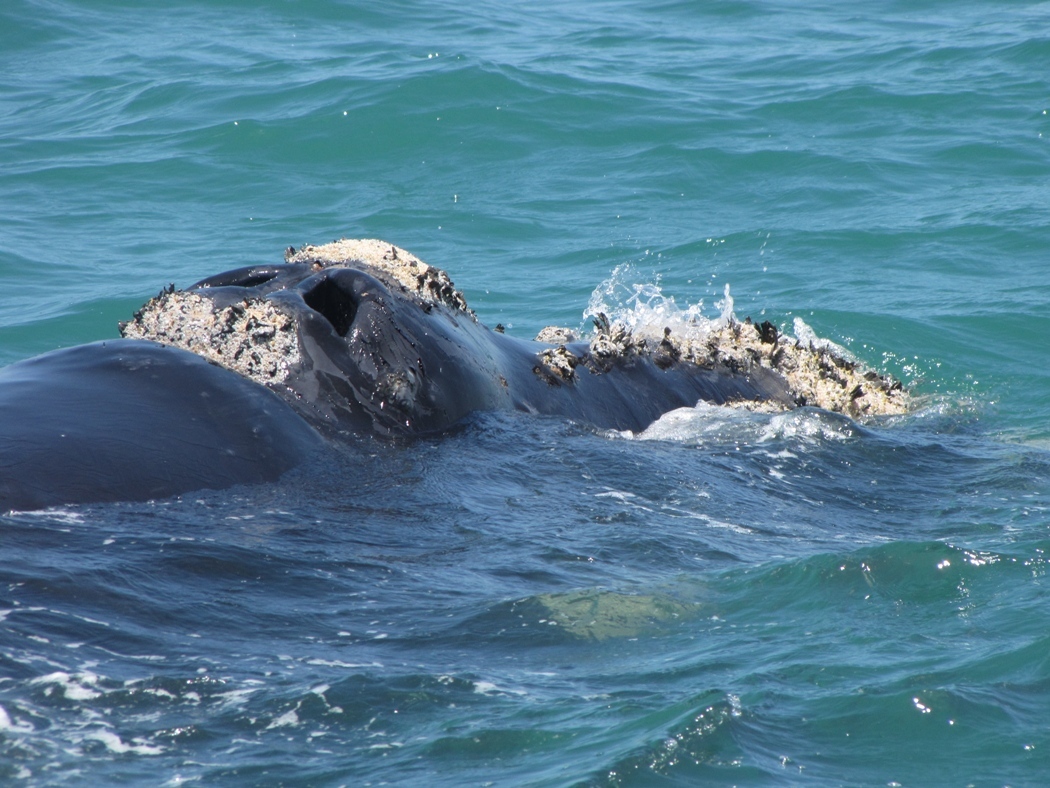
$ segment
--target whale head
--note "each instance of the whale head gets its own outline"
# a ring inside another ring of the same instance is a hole
[[[125,337],[152,340],[186,349],[273,389],[316,425],[338,432],[372,429],[387,434],[423,432],[447,427],[472,410],[493,406],[492,397],[499,394],[498,370],[478,361],[491,354],[475,352],[488,335],[443,271],[423,263],[406,251],[378,242],[338,242],[332,245],[289,250],[284,264],[242,267],[204,279],[183,290],[167,290],[148,303],[121,330]]]

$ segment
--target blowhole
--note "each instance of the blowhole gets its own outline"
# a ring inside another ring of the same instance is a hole
[[[236,284],[247,288],[254,287],[270,282],[276,277],[276,273],[259,273],[248,276],[246,279]]]
[[[303,295],[305,303],[311,308],[326,318],[339,336],[345,337],[356,315],[356,304],[350,295],[329,278],[325,277],[317,285]]]
[[[278,276],[278,271],[271,267],[254,267],[250,267],[237,269],[206,278],[196,283],[192,288],[208,288],[231,287],[252,288],[269,283]]]

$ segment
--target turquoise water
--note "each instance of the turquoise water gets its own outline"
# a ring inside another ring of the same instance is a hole
[[[701,301],[712,317],[729,282],[738,316],[763,317],[790,330],[794,317],[915,388],[922,405],[912,416],[861,425],[814,411],[774,417],[700,409],[636,439],[545,418],[482,415],[450,434],[407,446],[359,446],[265,488],[0,516],[0,780],[17,784],[452,785],[1040,785],[1050,769],[1050,620],[1045,595],[1050,518],[1050,389],[1042,314],[1049,295],[1050,3],[880,3],[484,3],[188,2],[155,9],[115,1],[9,0],[0,7],[0,364],[108,336],[151,294],[233,267],[280,260],[284,247],[345,237],[383,237],[448,270],[483,322],[529,338],[544,324],[581,325],[591,293],[614,275],[622,290],[654,283],[681,308]]]

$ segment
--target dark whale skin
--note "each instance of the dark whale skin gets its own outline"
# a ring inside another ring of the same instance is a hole
[[[269,390],[188,352],[149,341],[124,339],[94,343],[51,352],[0,369],[0,511],[38,509],[59,504],[158,499],[193,490],[273,481],[323,444],[319,435],[296,412]]]
[[[184,349],[141,338],[106,341],[56,351],[0,369],[0,511],[37,509],[61,504],[160,499],[195,490],[273,481],[330,441],[349,443],[361,435],[409,436],[445,431],[477,411],[515,410],[576,420],[603,429],[640,431],[668,411],[704,400],[717,404],[746,401],[795,406],[782,376],[757,366],[746,371],[719,365],[703,366],[637,351],[598,357],[586,341],[559,346],[514,338],[487,328],[468,310],[424,298],[364,264],[349,263],[331,267],[303,264],[248,267],[213,276],[184,291],[208,300],[217,312],[264,301],[293,321],[297,350],[280,379],[262,381],[248,378]],[[544,362],[544,353],[557,351],[575,366],[560,372]]]
[[[466,313],[438,303],[425,303],[413,294],[350,265],[320,270],[306,264],[237,269],[205,280],[189,289],[220,306],[263,297],[294,316],[302,362],[292,366],[287,380],[272,389],[325,433],[373,432],[410,435],[445,430],[475,411],[517,410],[572,419],[605,429],[640,431],[668,411],[704,400],[716,404],[741,401],[776,402],[785,407],[795,407],[783,377],[759,366],[745,372],[722,366],[706,367],[687,362],[660,363],[652,354],[629,354],[609,359],[596,359],[585,341],[564,346],[579,362],[567,379],[544,368],[540,355],[554,346],[494,332]]]

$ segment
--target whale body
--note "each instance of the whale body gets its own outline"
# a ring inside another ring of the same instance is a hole
[[[125,338],[52,352],[0,369],[0,511],[74,503],[162,498],[194,490],[272,481],[330,441],[347,442],[364,435],[408,436],[445,431],[476,411],[515,410],[570,419],[599,428],[640,431],[666,412],[702,401],[788,409],[802,403],[784,375],[762,364],[723,358],[683,358],[683,346],[669,340],[639,340],[605,321],[588,342],[566,335],[561,342],[526,341],[483,326],[443,272],[384,242],[369,241],[290,249],[284,264],[242,267],[203,280],[184,290],[166,290],[120,327]]]
[[[0,510],[32,510],[59,504],[158,499],[193,490],[275,480],[323,444],[318,433],[277,396],[257,384],[186,351],[143,340],[120,340],[93,343],[52,352],[0,369]]]

